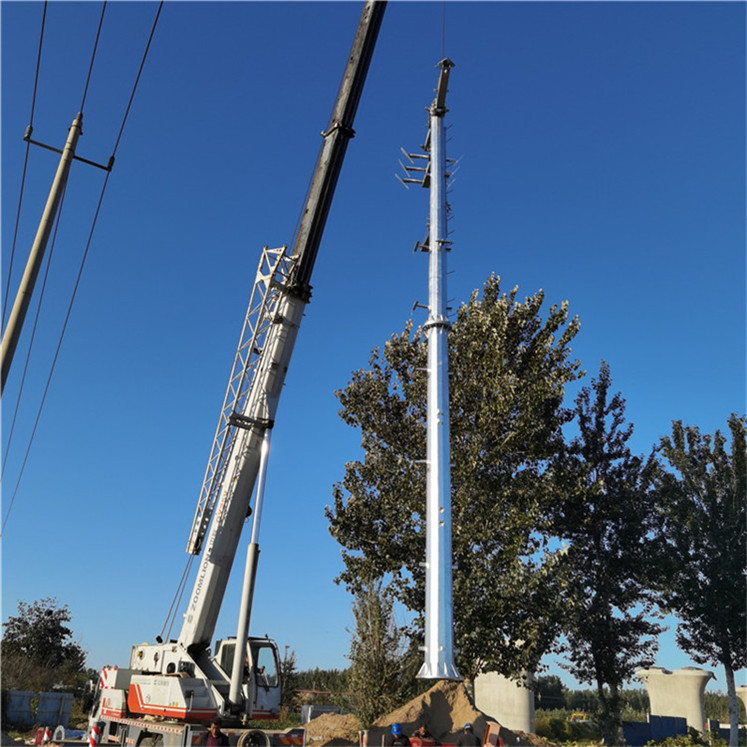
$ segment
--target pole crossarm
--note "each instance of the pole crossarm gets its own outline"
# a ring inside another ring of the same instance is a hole
[[[12,361],[22,329],[33,292],[62,196],[66,186],[71,164],[75,156],[76,145],[82,132],[83,115],[79,112],[69,128],[68,135],[48,197],[16,296],[15,301],[4,332],[0,349],[0,355],[2,359],[0,391],[4,390]]]

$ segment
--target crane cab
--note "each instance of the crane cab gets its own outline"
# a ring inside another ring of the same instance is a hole
[[[246,642],[242,680],[242,692],[245,702],[245,714],[248,719],[277,719],[279,714],[281,701],[280,662],[278,649],[276,643],[268,638],[260,638],[250,637]],[[228,681],[230,681],[236,649],[236,637],[232,637],[216,641],[214,662],[222,671]]]

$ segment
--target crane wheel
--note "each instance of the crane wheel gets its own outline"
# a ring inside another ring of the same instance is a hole
[[[160,734],[154,735],[146,732],[143,736],[142,734],[141,737],[137,743],[138,747],[161,747],[163,740],[163,736]]]
[[[237,747],[270,747],[270,738],[266,733],[260,730],[250,730],[242,733],[237,742]]]

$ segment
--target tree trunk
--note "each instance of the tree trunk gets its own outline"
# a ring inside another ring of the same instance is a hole
[[[738,701],[736,693],[735,684],[734,671],[728,664],[724,664],[724,669],[729,706],[730,735],[729,738],[729,747],[737,747],[739,742],[739,729],[738,718],[739,714]]]
[[[624,744],[620,706],[619,689],[614,685],[609,685],[609,692],[606,691],[604,685],[598,682],[597,689],[602,708],[602,734],[606,745],[610,747]]]

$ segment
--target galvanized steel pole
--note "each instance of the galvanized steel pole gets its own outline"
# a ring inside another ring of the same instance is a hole
[[[2,340],[0,354],[2,358],[1,391],[5,385],[14,354],[20,335],[47,244],[67,180],[71,163],[74,157],[77,142],[82,130],[82,113],[78,113],[69,130],[68,136],[38,229]]]
[[[446,209],[446,166],[444,116],[446,112],[445,101],[451,61],[445,58],[438,64],[441,68],[436,98],[430,108],[429,128],[430,173],[429,260],[429,282],[428,319],[425,326],[428,348],[427,434],[426,559],[425,660],[418,674],[418,678],[461,680],[453,662],[452,576],[450,474],[448,351],[448,336],[450,325],[447,315],[446,276],[446,254],[448,247]]]

